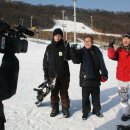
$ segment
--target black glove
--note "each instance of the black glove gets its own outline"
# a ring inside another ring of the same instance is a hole
[[[109,47],[115,47],[113,45],[115,44],[116,40],[114,37],[110,42],[108,46]]]
[[[65,41],[64,44],[64,60],[70,60],[70,54],[69,53],[70,49],[70,45],[68,41]]]
[[[72,44],[71,47],[72,50],[75,50],[76,49],[78,44]]]
[[[50,82],[49,81],[49,79],[48,72],[44,72],[44,81]]]
[[[50,79],[48,78],[47,77],[44,81],[45,84],[50,84]]]
[[[65,41],[64,44],[65,49],[66,48],[70,48],[70,45],[68,41]]]

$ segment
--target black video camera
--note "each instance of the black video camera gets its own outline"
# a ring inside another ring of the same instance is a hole
[[[11,27],[7,22],[0,20],[0,53],[14,53],[12,54],[17,53],[26,53],[28,48],[28,43],[26,35],[33,36],[34,36],[34,32],[33,32],[30,30],[29,30],[23,26],[19,25]]]

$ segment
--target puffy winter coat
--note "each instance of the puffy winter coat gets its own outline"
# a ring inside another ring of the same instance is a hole
[[[70,56],[73,62],[77,64],[81,63],[80,70],[80,86],[83,87],[95,87],[100,86],[100,72],[101,70],[101,74],[107,77],[108,75],[108,74],[103,58],[102,54],[98,47],[97,47],[93,45],[91,49],[88,49],[84,47],[79,50],[72,50],[71,48],[70,55]]]
[[[64,43],[65,44],[63,40],[62,39],[59,43],[55,43],[53,40],[52,43],[47,46],[44,56],[43,63],[43,68],[45,76],[45,80],[48,77],[52,77],[56,76],[61,77],[65,77],[70,76],[70,74],[68,62],[67,59],[68,61],[69,57],[68,58],[65,52],[65,47]]]
[[[113,60],[116,60],[118,62],[117,66],[116,77],[118,80],[125,81],[130,81],[130,50],[127,51],[125,48],[121,47],[120,47],[115,50],[114,51],[114,47],[109,47],[108,50],[108,57]]]

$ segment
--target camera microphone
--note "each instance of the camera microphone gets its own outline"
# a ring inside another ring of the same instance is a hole
[[[23,26],[20,25],[15,27],[15,28],[18,28],[16,29],[23,33],[30,36],[34,36],[34,32],[30,30]]]
[[[26,29],[25,30],[24,34],[25,32],[25,34],[30,36],[34,36],[34,32],[30,30]]]

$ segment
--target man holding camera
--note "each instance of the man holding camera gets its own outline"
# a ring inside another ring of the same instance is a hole
[[[16,93],[17,85],[19,70],[19,62],[17,58],[14,54],[7,54],[5,53],[2,59],[2,63],[0,69],[0,130],[4,130],[4,124],[6,120],[5,119],[3,106],[2,101],[8,99],[14,95]]]
[[[10,28],[10,25],[5,22],[0,20],[0,53],[3,53],[4,55],[2,59],[2,62],[0,68],[0,130],[5,130],[4,123],[6,122],[4,113],[4,109],[3,106],[2,101],[10,98],[16,93],[17,85],[19,70],[19,61],[15,55],[15,53],[19,53],[21,52],[26,53],[27,51],[28,43],[24,34],[32,36],[34,35],[34,33],[26,28],[20,25],[16,27],[13,29]]]
[[[53,34],[53,38],[52,43],[47,46],[44,56],[43,63],[43,68],[45,76],[45,81],[46,79],[49,83],[50,82],[50,78],[55,77],[56,77],[56,81],[54,89],[51,92],[51,102],[52,110],[50,116],[53,117],[54,117],[59,114],[59,103],[61,97],[62,108],[62,111],[65,118],[69,118],[70,116],[69,110],[70,104],[70,102],[68,92],[70,79],[70,75],[69,66],[67,60],[67,58],[70,59],[66,56],[65,51],[65,46],[68,45],[64,42],[63,37],[63,33],[61,29],[59,28],[58,28],[54,30]],[[60,97],[59,99],[59,95],[60,93]]]

